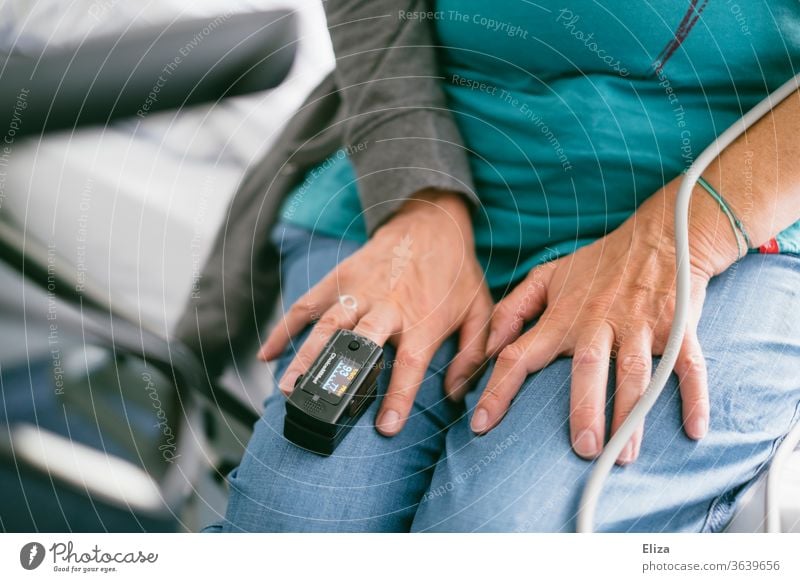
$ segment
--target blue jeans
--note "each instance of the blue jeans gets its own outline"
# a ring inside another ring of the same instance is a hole
[[[444,399],[442,387],[445,370],[455,350],[451,339],[436,354],[405,429],[395,438],[382,437],[373,427],[378,406],[375,402],[329,459],[296,448],[282,436],[285,397],[278,393],[269,398],[240,466],[229,475],[230,495],[226,518],[207,529],[211,531],[574,531],[578,502],[592,464],[576,456],[570,448],[568,421],[571,361],[563,357],[528,378],[501,424],[486,436],[476,437],[469,428],[470,413],[492,369],[487,370],[476,390],[459,406]],[[675,378],[667,385],[647,419],[640,457],[630,466],[614,468],[601,497],[595,526],[598,531],[629,532],[718,531],[726,525],[741,494],[765,470],[778,445],[800,416],[800,258],[786,255],[748,255],[710,283],[698,332],[709,371],[711,418],[709,433],[702,441],[691,441],[682,430],[680,397]],[[273,234],[282,254],[283,300],[285,308],[358,247],[356,243],[328,239],[291,226],[279,225]],[[278,363],[280,375],[303,338],[298,338]],[[609,377],[608,419],[613,406],[614,374]],[[386,390],[388,369],[379,380],[379,394]]]

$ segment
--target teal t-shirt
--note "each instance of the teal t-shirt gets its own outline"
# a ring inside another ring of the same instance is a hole
[[[488,3],[482,0],[437,0],[434,22],[439,39],[443,82],[450,106],[470,154],[470,164],[481,206],[474,214],[476,249],[491,287],[502,287],[521,278],[535,265],[569,253],[615,229],[648,197],[686,168],[718,135],[800,68],[800,4],[795,0],[766,0],[738,4],[717,0],[690,2],[655,0],[645,3],[621,3],[616,1],[576,0],[564,9],[564,2],[515,0]],[[310,172],[283,205],[282,219],[328,235],[365,241],[366,234],[357,193],[358,181],[345,153],[339,152]],[[762,252],[800,252],[800,222],[763,247]]]

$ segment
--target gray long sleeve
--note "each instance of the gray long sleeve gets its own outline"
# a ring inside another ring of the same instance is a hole
[[[422,189],[433,188],[457,191],[476,203],[467,154],[453,116],[448,109],[437,62],[432,20],[410,16],[431,10],[430,2],[423,0],[327,0],[325,7],[336,60],[335,79],[345,111],[344,141],[358,177],[358,187],[368,231],[372,232],[406,199]]]

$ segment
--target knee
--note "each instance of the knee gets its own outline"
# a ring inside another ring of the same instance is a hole
[[[229,504],[222,527],[224,531],[357,532],[408,531],[416,505],[427,487],[435,460],[443,444],[441,426],[430,422],[430,415],[418,415],[411,419],[405,430],[393,438],[382,437],[373,427],[378,403],[371,405],[331,457],[321,457],[297,447],[283,437],[283,401],[279,394],[268,402],[264,415],[258,424],[240,465],[229,477]]]
[[[222,531],[315,532],[371,532],[408,530],[410,516],[402,504],[404,500],[390,491],[396,482],[402,483],[402,475],[392,475],[382,471],[373,471],[365,450],[344,449],[329,457],[322,457],[304,450],[287,441],[271,426],[255,432],[242,463],[229,476],[229,499],[225,518],[221,525]],[[364,440],[371,438],[364,434]]]
[[[412,527],[413,531],[490,531],[494,532],[573,531],[575,510],[588,464],[573,454],[565,435],[550,440],[537,438],[531,433],[502,430],[496,430],[480,438],[464,433],[465,442],[455,447],[449,439],[447,451],[452,451],[440,461],[429,489],[424,496]],[[453,431],[470,430],[460,426],[453,428],[447,439],[453,438]]]

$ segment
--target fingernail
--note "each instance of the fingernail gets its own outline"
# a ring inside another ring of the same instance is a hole
[[[486,356],[491,357],[496,349],[497,348],[497,344],[499,340],[497,331],[492,330],[489,335],[487,342],[486,349]]]
[[[708,426],[706,418],[702,417],[696,417],[690,421],[689,426],[688,432],[691,437],[697,439],[703,438],[707,432]]]
[[[383,433],[392,435],[396,433],[400,430],[400,416],[397,411],[391,409],[384,411],[378,420],[377,426]]]
[[[487,411],[483,408],[478,408],[473,415],[471,423],[471,429],[477,433],[481,433],[487,430],[488,426],[489,416]]]
[[[578,433],[573,445],[573,447],[577,454],[584,457],[593,457],[597,455],[598,449],[598,444],[597,439],[593,431],[587,429]]]
[[[621,454],[618,460],[622,463],[629,463],[633,461],[634,449],[633,443],[630,440],[626,445]]]
[[[287,371],[283,376],[279,383],[279,388],[282,392],[286,393],[290,393],[293,391],[295,382],[298,376],[299,376],[299,372],[293,371]]]

